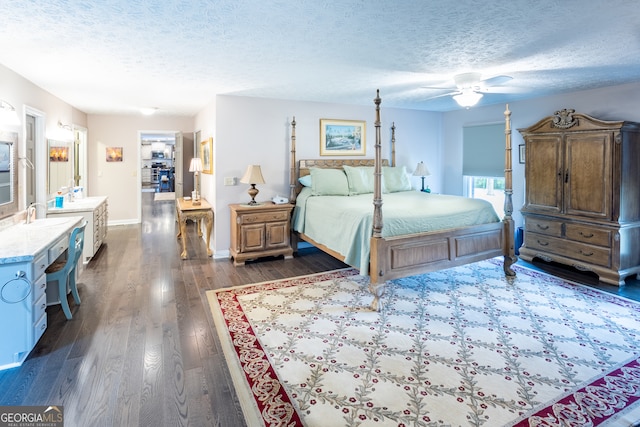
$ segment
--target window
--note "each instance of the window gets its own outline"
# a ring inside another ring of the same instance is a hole
[[[465,179],[466,196],[468,197],[481,199],[489,201],[493,206],[499,217],[502,218],[504,211],[504,206],[505,194],[504,196],[505,181],[504,177],[489,177],[467,176]]]
[[[504,210],[504,190],[505,186],[504,171],[504,124],[492,124],[463,127],[463,174],[465,178],[465,196],[487,200],[492,204],[498,215],[502,217]]]

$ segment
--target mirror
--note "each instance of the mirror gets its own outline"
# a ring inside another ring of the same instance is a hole
[[[72,183],[74,171],[73,152],[73,143],[49,139],[48,142],[48,166],[49,170],[48,191],[50,195],[54,195],[63,187],[68,187]]]
[[[17,144],[18,134],[13,132],[4,132],[0,131],[0,219],[12,215],[18,211],[18,190],[17,155]]]

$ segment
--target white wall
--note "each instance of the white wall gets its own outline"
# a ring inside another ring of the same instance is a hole
[[[374,157],[375,129],[375,107],[372,94],[372,102],[370,107],[336,104],[280,100],[231,96],[218,96],[216,102],[216,128],[214,140],[214,176],[203,176],[204,196],[211,201],[208,196],[215,195],[215,229],[213,246],[216,257],[227,257],[230,241],[229,204],[249,202],[248,185],[224,186],[224,177],[235,177],[239,180],[249,164],[260,164],[266,183],[256,187],[260,190],[257,201],[266,201],[277,194],[289,196],[291,119],[296,116],[296,159],[319,158],[319,144],[320,119],[366,120],[366,157]],[[418,161],[422,160],[426,162],[432,174],[429,183],[434,189],[440,186],[440,114],[410,110],[384,108],[384,97],[381,106],[381,136],[383,144],[383,157],[390,158],[391,122],[396,124],[396,152],[397,164],[405,166],[412,173]],[[415,178],[414,186],[419,187],[419,178]]]
[[[566,108],[604,120],[617,120],[640,121],[640,82],[620,86],[577,92],[510,103],[512,129],[513,199],[515,225],[522,225],[522,217],[519,211],[524,202],[524,165],[518,163],[518,145],[525,143],[517,129],[529,127],[545,117],[552,115],[557,111]],[[463,195],[462,164],[462,130],[463,126],[489,123],[504,122],[505,105],[495,105],[485,107],[449,112],[443,115],[442,145],[443,155],[442,169],[444,185],[442,191],[448,194]]]

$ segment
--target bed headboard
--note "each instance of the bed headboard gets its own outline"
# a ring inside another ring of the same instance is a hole
[[[291,125],[290,169],[290,200],[293,204],[302,187],[297,178],[311,174],[309,170],[311,167],[322,168],[330,168],[341,169],[343,165],[358,167],[359,166],[366,166],[375,167],[375,158],[355,159],[305,159],[296,161],[296,123],[294,116]],[[381,159],[381,166],[395,166],[395,123],[392,123],[391,132],[392,130],[391,147],[391,162],[387,159]]]
[[[375,164],[375,159],[370,159],[366,158],[364,159],[305,159],[299,160],[298,171],[298,177],[306,176],[310,174],[310,168],[342,169],[344,165],[355,167],[373,167]],[[386,159],[382,159],[382,166],[389,166],[389,161]]]

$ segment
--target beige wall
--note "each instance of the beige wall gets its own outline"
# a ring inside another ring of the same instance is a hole
[[[37,186],[39,193],[39,201],[46,201],[47,191],[47,163],[48,159],[45,139],[54,137],[58,131],[58,122],[85,127],[87,126],[87,115],[48,92],[42,89],[20,75],[0,64],[0,98],[14,106],[21,120],[21,124],[16,127],[2,129],[18,133],[18,156],[23,159],[25,155],[25,138],[24,118],[26,110],[32,112],[36,111],[41,118],[43,125],[37,138],[36,154]],[[20,184],[19,189],[19,209],[26,209],[26,195],[24,185],[26,181],[27,168],[25,160],[19,160],[19,174],[18,179]]]
[[[141,222],[141,182],[140,173],[141,163],[140,142],[139,135],[141,131],[167,131],[189,133],[193,132],[194,124],[194,117],[170,116],[156,115],[152,116],[124,115],[89,115],[87,120],[88,134],[88,196],[107,196],[109,201],[109,224],[114,225]],[[106,162],[106,147],[123,147],[123,162]]]

